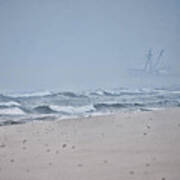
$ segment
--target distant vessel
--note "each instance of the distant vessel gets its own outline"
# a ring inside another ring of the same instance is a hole
[[[133,73],[133,75],[156,75],[154,76],[161,75],[168,75],[168,67],[164,65],[163,65],[162,61],[162,57],[163,57],[165,51],[164,50],[163,48],[159,53],[159,54],[156,59],[154,63],[153,60],[153,56],[152,49],[149,49],[148,53],[146,55],[146,61],[144,67],[145,68],[139,69],[130,69],[130,73]]]

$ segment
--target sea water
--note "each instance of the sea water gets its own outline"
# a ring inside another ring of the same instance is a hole
[[[47,91],[27,93],[13,94],[0,94],[0,125],[6,125],[24,123],[32,121],[39,120],[43,121],[47,120],[64,119],[82,117],[115,113],[122,111],[150,111],[156,109],[170,107],[180,107],[180,89],[137,89],[119,88],[111,90],[99,89],[92,91],[78,92],[80,93],[67,91],[63,92],[51,92]]]

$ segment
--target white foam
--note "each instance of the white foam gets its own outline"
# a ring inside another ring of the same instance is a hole
[[[90,93],[94,93],[96,95],[103,96],[104,94],[104,90],[97,90],[93,92]]]
[[[10,108],[0,109],[0,114],[3,115],[25,115],[25,113],[20,109],[16,107],[12,107],[14,108]]]
[[[0,102],[0,106],[9,106],[7,107],[14,106],[20,106],[20,104],[16,102],[12,101],[8,101],[10,102]]]
[[[32,97],[45,96],[50,95],[53,93],[49,91],[41,91],[43,92],[37,92],[27,93],[15,94],[11,94],[7,96],[18,98],[19,97]]]
[[[180,91],[171,91],[172,94],[180,94]]]
[[[101,101],[103,102],[98,102],[98,104],[103,104],[110,105],[121,104],[119,103],[123,104],[123,102],[113,101],[104,101],[106,102]]]
[[[63,112],[71,114],[79,114],[88,112],[93,111],[96,109],[92,106],[94,105],[79,106],[77,107],[69,106],[64,106],[50,105],[50,108],[55,111]]]

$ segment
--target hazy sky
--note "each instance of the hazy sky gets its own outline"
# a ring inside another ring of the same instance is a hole
[[[105,87],[115,87],[122,86],[124,82],[131,84],[132,79],[127,76],[127,70],[130,68],[141,68],[144,64],[146,51],[151,47],[155,57],[162,48],[165,48],[164,62],[171,66],[172,70],[178,74],[180,70],[180,0],[0,0],[0,90],[23,91],[46,89],[81,89]]]

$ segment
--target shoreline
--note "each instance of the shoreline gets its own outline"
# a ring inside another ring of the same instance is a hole
[[[179,170],[180,164],[180,159],[179,155],[180,149],[180,108],[166,108],[161,110],[137,112],[123,112],[107,115],[70,119],[65,119],[49,121],[37,121],[14,125],[4,126],[0,126],[0,179],[7,180],[51,180],[55,179],[68,180],[75,179],[82,180],[87,179],[100,180],[117,179],[130,180],[128,179],[142,180],[146,179],[151,180],[171,179],[176,180],[180,178]]]
[[[128,113],[132,113],[147,112],[158,111],[168,109],[172,109],[177,108],[179,107],[164,107],[160,108],[161,107],[157,108],[145,108],[133,110],[125,110],[110,112],[97,112],[87,115],[77,116],[79,115],[65,116],[60,117],[56,116],[56,118],[54,115],[50,114],[45,114],[40,117],[35,118],[31,120],[22,119],[19,121],[14,120],[5,122],[1,124],[0,123],[0,127],[7,126],[21,125],[30,123],[47,122],[59,121],[68,120],[86,119],[91,118],[101,117],[114,116],[119,114],[120,115]],[[42,118],[45,117],[46,119],[39,120]],[[51,120],[46,120],[49,118]]]

